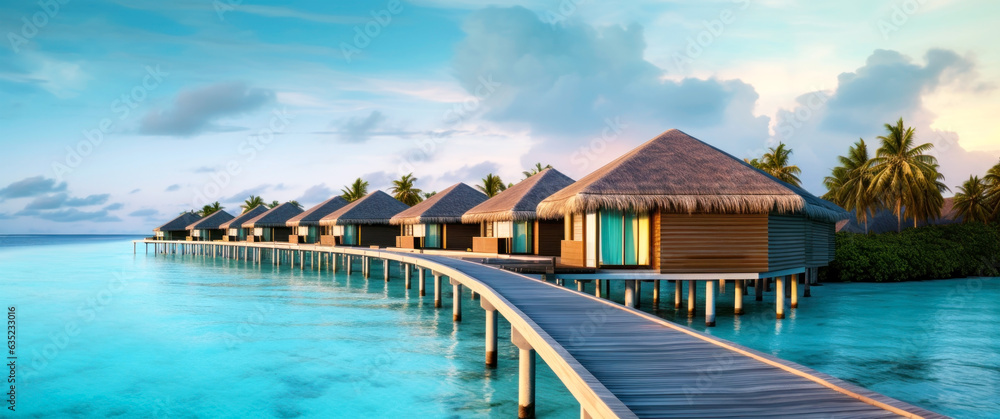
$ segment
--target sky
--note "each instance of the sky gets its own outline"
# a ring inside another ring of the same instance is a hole
[[[1000,36],[1000,2],[971,0],[843,1],[746,0],[728,1],[444,0],[324,2],[304,1],[265,2],[233,0],[163,1],[6,1],[0,4],[0,139],[3,155],[0,177],[0,234],[45,233],[147,233],[182,212],[217,200],[233,213],[250,193],[275,201],[297,200],[308,207],[339,193],[343,186],[362,176],[373,189],[388,189],[392,180],[412,172],[423,191],[438,191],[458,182],[474,184],[491,172],[516,183],[527,168],[541,161],[577,179],[668,129],[680,129],[739,158],[756,157],[781,141],[791,146],[805,189],[822,195],[822,179],[859,137],[871,144],[899,117],[915,129],[918,142],[932,142],[947,184],[954,190],[971,175],[981,175],[1000,158],[1000,125],[994,122],[1000,104],[1000,49],[993,45]]]

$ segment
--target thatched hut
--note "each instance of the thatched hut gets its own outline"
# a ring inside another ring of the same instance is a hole
[[[561,253],[562,264],[600,268],[648,268],[663,274],[718,273],[748,273],[781,275],[785,272],[800,272],[802,268],[826,265],[833,257],[832,243],[835,223],[847,216],[846,211],[803,190],[780,181],[734,157],[678,130],[669,130],[542,201],[537,208],[539,217],[552,219],[564,216],[565,224]]]
[[[200,241],[217,241],[222,240],[225,235],[225,231],[221,226],[236,217],[223,210],[219,210],[185,227],[190,233],[191,240]]]
[[[463,183],[458,183],[440,192],[418,204],[392,217],[389,223],[401,226],[396,242],[396,246],[402,248],[449,249],[458,250],[471,250],[473,238],[479,233],[479,227],[476,223],[468,224],[462,222],[462,215],[472,208],[488,199],[485,194]]]
[[[289,236],[289,243],[305,243],[310,244],[319,242],[320,238],[320,220],[324,217],[341,208],[349,204],[347,200],[340,196],[335,196],[293,217],[286,222],[286,226],[293,228],[293,234]]]
[[[248,236],[252,236],[251,229],[242,227],[243,223],[256,217],[268,211],[268,208],[264,205],[259,205],[237,216],[233,219],[220,225],[221,228],[226,231],[226,235],[223,237],[223,241],[245,241]]]
[[[323,218],[320,223],[323,229],[321,244],[328,245],[363,246],[372,246],[387,247],[394,246],[399,227],[390,225],[390,218],[410,207],[382,191],[375,191],[362,198],[355,201]]]
[[[193,212],[185,212],[161,226],[154,228],[154,237],[158,240],[186,240],[189,236],[189,231],[185,228],[189,225],[201,219],[199,215]]]
[[[466,223],[478,223],[480,227],[479,236],[473,239],[473,251],[488,253],[533,254],[559,257],[561,250],[560,244],[564,231],[562,218],[553,220],[539,220],[536,213],[537,205],[545,198],[572,184],[574,180],[554,169],[548,168],[524,180],[471,209],[462,216],[462,221]]]
[[[292,228],[285,225],[289,219],[303,212],[301,208],[289,202],[287,202],[274,207],[263,213],[242,223],[242,227],[246,229],[252,229],[252,235],[247,235],[247,241],[258,242],[275,242],[288,241],[289,237],[292,233]]]

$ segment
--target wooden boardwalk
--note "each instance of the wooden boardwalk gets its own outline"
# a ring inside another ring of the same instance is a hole
[[[713,337],[607,300],[494,267],[444,256],[354,248],[260,243],[211,243],[208,251],[217,252],[222,248],[237,249],[258,249],[289,253],[294,267],[296,252],[303,270],[306,261],[318,261],[317,269],[323,269],[323,256],[329,262],[336,255],[393,261],[431,271],[436,278],[445,276],[480,295],[482,305],[499,312],[552,370],[580,403],[582,417],[661,418],[785,417],[872,418],[884,417],[945,418],[937,414],[853,385],[814,370]],[[204,243],[174,242],[196,247]]]

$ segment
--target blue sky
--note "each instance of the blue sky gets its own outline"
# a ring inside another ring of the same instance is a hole
[[[903,117],[923,142],[933,142],[949,186],[984,171],[1000,158],[1000,129],[992,120],[997,112],[1000,50],[990,44],[1000,36],[996,1],[886,1],[802,2],[789,0],[680,2],[571,0],[555,1],[500,1],[424,0],[408,2],[90,1],[43,0],[0,4],[0,122],[5,163],[0,175],[0,233],[144,233],[184,210],[218,199],[231,211],[251,192],[271,201],[297,199],[308,206],[320,202],[360,175],[382,190],[402,174],[413,172],[424,190],[440,190],[456,182],[474,183],[491,171],[514,183],[526,167],[543,161],[576,179],[663,131],[676,127],[741,158],[757,155],[781,140],[791,145],[806,188],[822,194],[821,181],[849,145],[860,137],[873,142],[885,123]]]

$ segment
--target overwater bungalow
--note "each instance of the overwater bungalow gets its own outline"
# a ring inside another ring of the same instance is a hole
[[[479,225],[475,223],[467,224],[462,222],[462,214],[488,199],[485,194],[463,183],[458,183],[440,192],[418,204],[392,217],[389,223],[400,226],[400,231],[395,244],[399,248],[422,249],[472,250],[473,239],[479,232]]]
[[[221,241],[226,234],[225,229],[222,228],[222,225],[234,219],[234,216],[223,210],[219,210],[187,226],[186,229],[190,231],[190,238],[194,241]]]
[[[399,233],[399,228],[390,224],[390,218],[411,207],[382,191],[375,191],[362,198],[355,201],[326,216],[320,221],[323,231],[321,238],[322,245],[367,246],[390,247],[396,244],[396,237]]]
[[[257,242],[286,242],[292,234],[292,228],[285,224],[293,217],[304,212],[301,208],[289,202],[286,202],[268,210],[261,214],[242,223],[241,227],[245,229],[252,229],[252,234],[247,234],[246,241]]]
[[[347,200],[340,196],[335,196],[293,217],[287,221],[286,226],[293,228],[293,234],[289,236],[289,243],[299,243],[312,244],[320,241],[320,220],[324,217],[339,209],[349,204]]]
[[[201,216],[193,212],[185,212],[161,226],[154,228],[154,235],[157,240],[186,240],[189,235],[189,232],[186,227],[191,224],[201,219]]]
[[[471,209],[462,216],[462,221],[466,223],[479,223],[479,237],[473,237],[473,252],[511,254],[530,254],[552,256],[560,256],[564,227],[562,219],[546,220],[539,220],[536,213],[537,205],[545,198],[572,184],[574,180],[554,169],[548,168],[524,180]]]
[[[835,222],[848,216],[844,210],[801,189],[780,181],[728,154],[678,130],[669,130],[542,201],[537,208],[539,217],[550,219],[564,218],[564,239],[561,243],[561,264],[610,270],[645,270],[660,279],[701,279],[707,277],[739,279],[764,278],[803,273],[806,268],[825,266],[834,258],[833,242]]]
[[[251,229],[242,227],[243,223],[252,219],[268,211],[267,207],[263,205],[259,205],[237,216],[233,219],[220,225],[221,228],[226,231],[226,235],[223,237],[223,241],[245,241],[247,237],[252,235]]]

